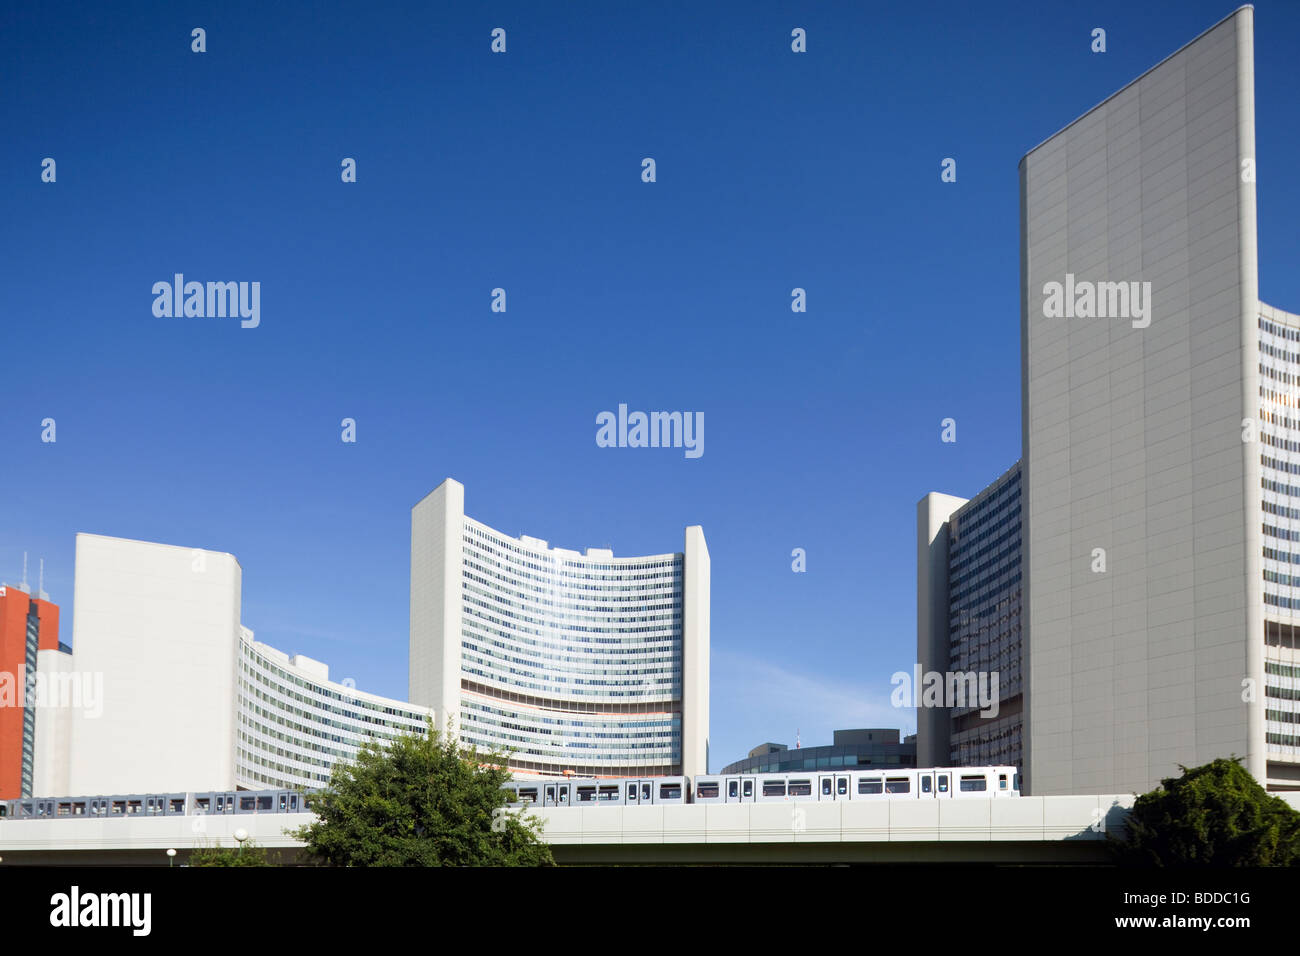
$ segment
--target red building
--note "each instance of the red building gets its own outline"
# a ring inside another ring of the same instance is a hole
[[[33,701],[26,700],[26,680],[36,671],[38,650],[58,650],[58,606],[42,598],[33,598],[22,586],[0,586],[0,800],[31,795],[35,750],[36,713]]]

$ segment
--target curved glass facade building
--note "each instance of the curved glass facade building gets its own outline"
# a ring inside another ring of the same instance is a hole
[[[1262,562],[1265,633],[1265,741],[1270,760],[1289,763],[1300,760],[1300,316],[1260,303],[1259,326],[1259,412],[1257,437],[1261,464]]]
[[[410,701],[433,708],[441,725],[451,718],[464,742],[480,748],[509,750],[511,769],[526,774],[654,775],[707,772],[709,607],[709,556],[700,527],[687,527],[683,552],[618,558],[608,549],[567,550],[527,536],[511,538],[464,514],[464,487],[450,478],[412,509]]]
[[[353,760],[362,744],[372,739],[383,745],[401,733],[423,734],[429,710],[363,692],[329,680],[328,665],[300,655],[289,655],[253,639],[253,632],[241,627],[236,678],[235,776],[237,787],[250,789],[308,787],[323,787],[328,783],[334,763]]]

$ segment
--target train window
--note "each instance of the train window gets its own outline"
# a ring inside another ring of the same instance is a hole
[[[811,780],[806,779],[800,780],[791,780],[789,786],[789,796],[810,796],[812,793],[812,787]]]
[[[762,795],[765,797],[778,796],[786,796],[786,782],[783,780],[765,780],[763,783]]]
[[[860,779],[858,782],[858,793],[864,795],[877,794],[881,794],[883,791],[882,781],[878,779]]]
[[[1013,789],[1017,791],[1021,790],[1020,774],[1016,773],[1013,778]]]
[[[113,801],[110,812],[115,815],[121,815],[125,813],[126,807],[125,801]]]
[[[1006,790],[1008,782],[1006,774],[999,774],[999,790]]]
[[[629,801],[635,801],[637,797],[637,785],[631,782],[628,786],[628,792],[627,796]]]
[[[78,801],[73,804],[73,815],[85,815],[86,811],[86,803],[83,801]]]
[[[548,803],[553,803],[555,798],[555,789],[552,785],[545,788],[545,798]]]
[[[183,798],[179,798],[170,800],[170,808],[169,812],[175,814],[183,814],[185,802]]]
[[[519,795],[522,801],[526,803],[533,803],[537,802],[538,790],[535,786],[528,788],[520,788]]]
[[[208,797],[202,797],[196,799],[196,808],[198,811],[206,813],[210,807],[210,802]]]
[[[279,806],[278,808],[280,812],[284,812],[286,810],[287,802],[287,795],[281,794],[279,797]]]
[[[894,794],[901,793],[910,793],[910,780],[907,778],[887,778],[885,784],[885,792]]]
[[[697,787],[697,798],[708,799],[719,797],[719,785],[717,781],[700,781]],[[735,781],[731,784],[733,792],[732,795],[734,796]]]
[[[848,795],[848,778],[844,777],[839,777],[837,780],[837,795]]]
[[[255,808],[255,798],[250,796],[251,797],[240,797],[239,808],[241,812],[246,811],[253,811]]]
[[[932,778],[928,775],[926,775],[921,778],[921,791],[924,793],[930,793],[932,789]]]
[[[223,812],[224,808],[224,796],[218,796],[216,802],[216,812]]]
[[[985,776],[962,776],[959,782],[960,792],[982,792],[987,790],[987,782]]]
[[[947,774],[940,774],[938,777],[938,791],[941,793],[946,793],[949,789],[949,779]]]
[[[648,783],[643,783],[641,789],[642,801],[648,801],[651,799],[652,785]]]
[[[743,798],[748,799],[753,797],[753,792],[754,784],[752,780],[745,780],[743,783]]]
[[[272,809],[273,805],[273,796],[259,796],[257,799],[257,809],[260,811],[268,811]]]
[[[832,794],[832,780],[829,778],[824,778],[821,782],[821,794],[828,796]]]
[[[593,802],[596,796],[595,787],[585,786],[581,786],[577,788],[577,802]]]
[[[291,811],[296,811],[298,807],[298,794],[291,794],[289,797],[289,807]]]
[[[681,798],[682,794],[680,783],[660,784],[659,800],[677,800]]]
[[[569,788],[567,785],[559,787],[559,800],[560,804],[567,804],[569,797]]]
[[[141,811],[141,802],[137,800],[128,801],[127,810],[128,814],[139,814]]]
[[[618,789],[617,785],[609,785],[599,787],[599,800],[604,801],[613,801],[618,799]]]
[[[735,799],[738,795],[738,782],[732,779],[728,784],[728,793],[727,795],[729,799]]]

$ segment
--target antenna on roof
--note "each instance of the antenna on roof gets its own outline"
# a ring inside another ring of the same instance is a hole
[[[40,600],[49,600],[48,595],[45,591],[43,586],[44,566],[44,558],[39,558],[39,576],[38,591],[37,595]]]
[[[800,733],[797,727],[796,734],[796,749],[801,749]]]
[[[28,553],[24,550],[23,561],[23,570],[22,581],[19,587],[23,592],[30,593],[27,579],[28,561]]]

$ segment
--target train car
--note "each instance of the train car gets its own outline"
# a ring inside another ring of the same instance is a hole
[[[704,804],[901,799],[940,799],[1010,797],[1019,796],[1019,775],[1014,767],[986,767],[982,768],[881,769],[870,771],[791,772],[769,774],[703,775],[695,777],[694,802]]]
[[[511,796],[508,805],[512,807],[525,807],[539,803],[543,806],[611,806],[678,805],[690,802],[691,785],[690,778],[685,776],[626,778],[577,778],[533,780],[513,779],[503,786]]]

